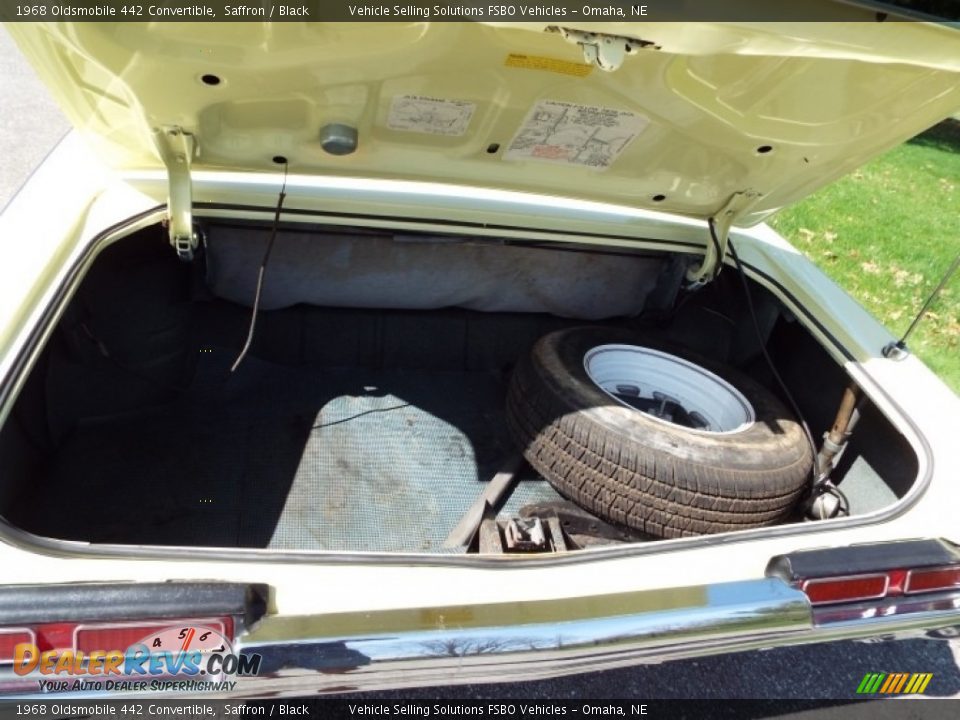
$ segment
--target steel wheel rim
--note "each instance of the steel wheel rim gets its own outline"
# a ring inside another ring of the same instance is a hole
[[[587,375],[594,384],[615,401],[656,422],[694,432],[710,435],[728,435],[744,431],[756,421],[752,405],[741,392],[721,377],[695,364],[670,354],[639,346],[616,344],[596,346],[585,353],[583,362]]]

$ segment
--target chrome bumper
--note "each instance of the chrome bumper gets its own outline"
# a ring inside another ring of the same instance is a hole
[[[764,579],[608,595],[523,602],[299,616],[262,615],[232,644],[238,653],[260,656],[258,675],[230,677],[227,687],[201,693],[207,699],[300,696],[339,692],[540,679],[667,660],[797,644],[882,636],[905,637],[921,631],[960,627],[960,591],[899,599],[896,603],[845,605],[841,613],[812,607],[806,595],[778,576]],[[44,693],[6,672],[0,672],[0,697],[52,699],[196,697],[187,692],[129,691]],[[245,590],[237,611],[249,612],[251,593]]]
[[[496,605],[342,614],[323,617],[267,617],[236,645],[243,653],[259,653],[263,659],[260,676],[241,678],[231,696],[278,696],[484,682],[532,680],[644,663],[785,645],[868,637],[960,625],[960,597],[939,597],[937,603],[886,610],[884,614],[866,611],[857,618],[819,624],[805,595],[778,578],[768,579],[606,596]]]

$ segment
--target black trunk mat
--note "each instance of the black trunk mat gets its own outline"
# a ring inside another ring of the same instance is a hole
[[[493,373],[436,371],[290,368],[249,357],[234,376],[227,372],[233,351],[215,349],[204,353],[193,386],[174,404],[119,416],[85,420],[70,434],[51,463],[47,480],[23,491],[13,521],[39,535],[104,543],[270,548],[275,549],[412,552],[443,552],[442,541],[514,449],[503,422],[504,383]],[[515,513],[522,505],[560,499],[556,492],[527,468],[500,513]]]

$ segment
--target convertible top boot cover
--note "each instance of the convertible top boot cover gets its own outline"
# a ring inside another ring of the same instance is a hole
[[[621,254],[567,252],[435,236],[301,232],[285,230],[278,232],[266,272],[260,307],[268,311],[303,304],[330,307],[379,308],[422,310],[455,307],[490,312],[534,312],[581,320],[596,320],[640,314],[663,266],[663,259]],[[235,227],[212,227],[207,240],[208,285],[216,296],[247,306],[252,305],[258,272],[270,234],[266,229]]]

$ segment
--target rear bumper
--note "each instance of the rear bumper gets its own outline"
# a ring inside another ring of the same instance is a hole
[[[735,649],[775,645],[811,630],[811,609],[804,595],[777,578],[753,581],[596,597],[468,608],[440,608],[328,618],[329,633],[313,638],[301,633],[314,623],[304,618],[273,618],[239,644],[245,652],[259,652],[265,660],[261,676],[241,679],[237,689],[244,694],[325,692],[512,680],[531,680],[684,656],[719,653]],[[277,640],[260,642],[258,636],[270,634]],[[336,633],[338,623],[351,632]]]
[[[361,624],[358,617],[341,616],[327,619],[332,630],[339,621],[351,626],[351,632],[311,637],[297,633],[312,623],[307,618],[273,618],[262,629],[288,638],[271,642],[258,641],[256,631],[239,644],[243,651],[263,655],[263,670],[258,677],[240,678],[234,693],[241,695],[289,695],[486,682],[534,680],[645,663],[780,646],[882,636],[911,636],[920,631],[960,626],[960,594],[943,594],[915,604],[840,622],[819,622],[805,595],[778,578],[569,601],[571,619],[551,619],[553,602],[499,609],[525,621],[497,624],[486,624],[499,610],[476,608],[479,617],[455,608],[364,615]],[[421,626],[398,631],[388,627],[391,622],[398,626],[410,621]]]
[[[9,666],[0,671],[0,696],[45,698],[138,697],[227,697],[298,696],[347,691],[541,679],[631,665],[769,647],[881,636],[910,636],[920,631],[960,627],[960,592],[935,594],[834,616],[818,615],[804,594],[779,577],[764,579],[611,595],[473,606],[423,608],[308,616],[265,615],[256,621],[249,607],[238,607],[233,600],[243,596],[259,606],[263,596],[257,585],[257,592],[228,592],[231,608],[203,607],[206,613],[230,612],[239,619],[246,615],[254,623],[233,643],[236,654],[260,657],[256,675],[227,676],[223,685],[204,684],[202,677],[185,678],[175,687],[155,688],[149,675],[136,693],[127,685],[75,692],[65,685],[55,692],[44,692],[38,680],[76,679],[57,675],[17,677]],[[192,608],[180,605],[175,612],[184,617]],[[138,612],[151,616],[148,604]],[[217,597],[219,591],[206,593],[206,599]]]

